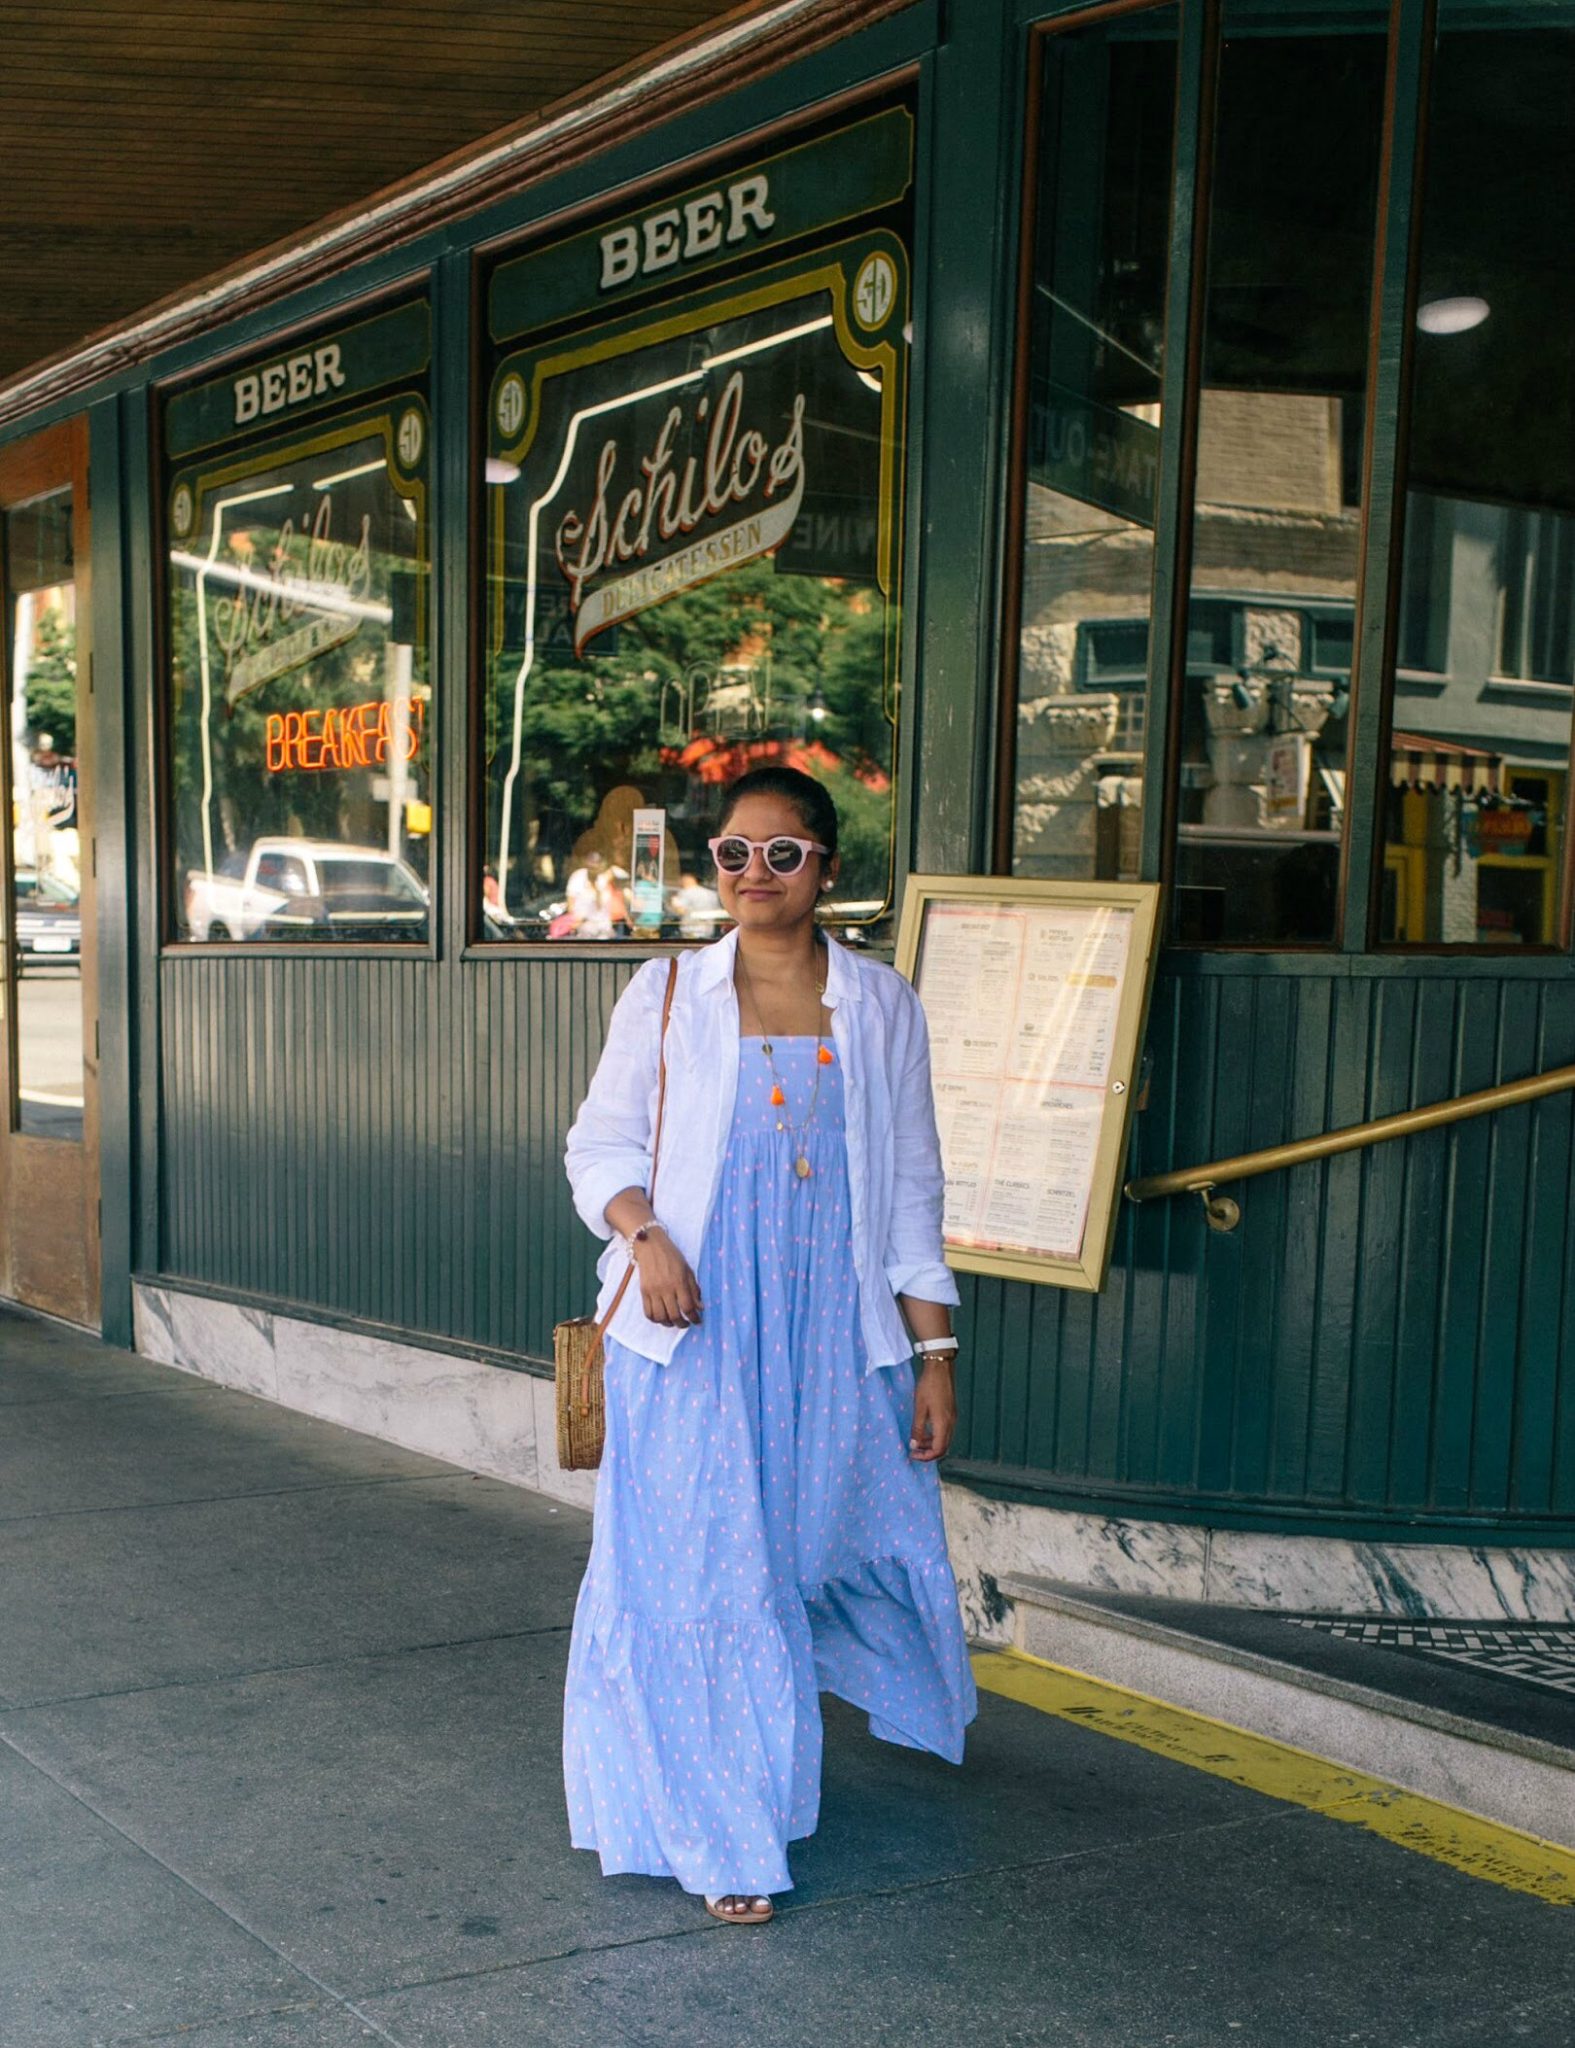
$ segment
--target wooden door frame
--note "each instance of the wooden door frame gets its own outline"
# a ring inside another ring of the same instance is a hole
[[[0,988],[5,995],[0,1071],[7,1085],[0,1116],[0,1294],[97,1329],[100,1321],[100,1117],[97,1046],[98,987],[95,904],[92,603],[87,417],[82,414],[0,449],[0,513],[62,487],[71,488],[77,701],[76,746],[81,928],[80,983],[83,1026],[84,1113],[81,1145],[23,1134],[11,1127],[10,1078],[16,1073],[18,1008],[13,962],[0,966]],[[8,891],[15,857],[9,731],[0,749],[0,823],[4,829],[0,884]],[[0,631],[0,697],[10,704],[9,664]],[[10,603],[0,559],[0,620]],[[33,1220],[37,1242],[28,1243],[23,1217]],[[79,1236],[81,1257],[70,1249]]]

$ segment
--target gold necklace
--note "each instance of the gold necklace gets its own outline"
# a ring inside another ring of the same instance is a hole
[[[833,1056],[824,1044],[824,1026],[819,1021],[827,978],[823,975],[817,981],[817,1020],[815,1073],[807,1113],[796,1126],[781,1115],[776,1120],[776,1129],[794,1131],[799,1134],[799,1145],[793,1161],[793,1170],[800,1180],[808,1179],[813,1170],[804,1148],[802,1135],[815,1121],[822,1067],[832,1063]],[[746,960],[740,947],[737,957],[749,1003],[762,1029],[761,1048],[774,1080],[770,1100],[772,1105],[785,1111],[787,1099],[760,1007],[755,996]]]

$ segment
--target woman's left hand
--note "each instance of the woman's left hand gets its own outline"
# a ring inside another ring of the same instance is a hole
[[[910,1455],[915,1461],[934,1462],[947,1453],[955,1428],[957,1413],[952,1360],[949,1356],[929,1357],[922,1366],[916,1383],[913,1425],[909,1443]]]

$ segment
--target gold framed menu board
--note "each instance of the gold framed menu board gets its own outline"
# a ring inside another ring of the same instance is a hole
[[[953,1268],[1098,1291],[1108,1267],[1155,950],[1158,885],[912,875],[906,883],[896,963],[917,988],[929,1025],[935,1102],[946,1178],[944,1233],[947,1259]]]

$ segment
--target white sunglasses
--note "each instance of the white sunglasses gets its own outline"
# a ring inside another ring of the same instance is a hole
[[[779,835],[765,841],[754,841],[739,835],[730,834],[711,838],[707,844],[719,871],[732,875],[741,874],[747,870],[754,852],[760,852],[767,868],[774,875],[787,878],[800,872],[812,851],[828,856],[830,850],[819,842],[787,835]]]

